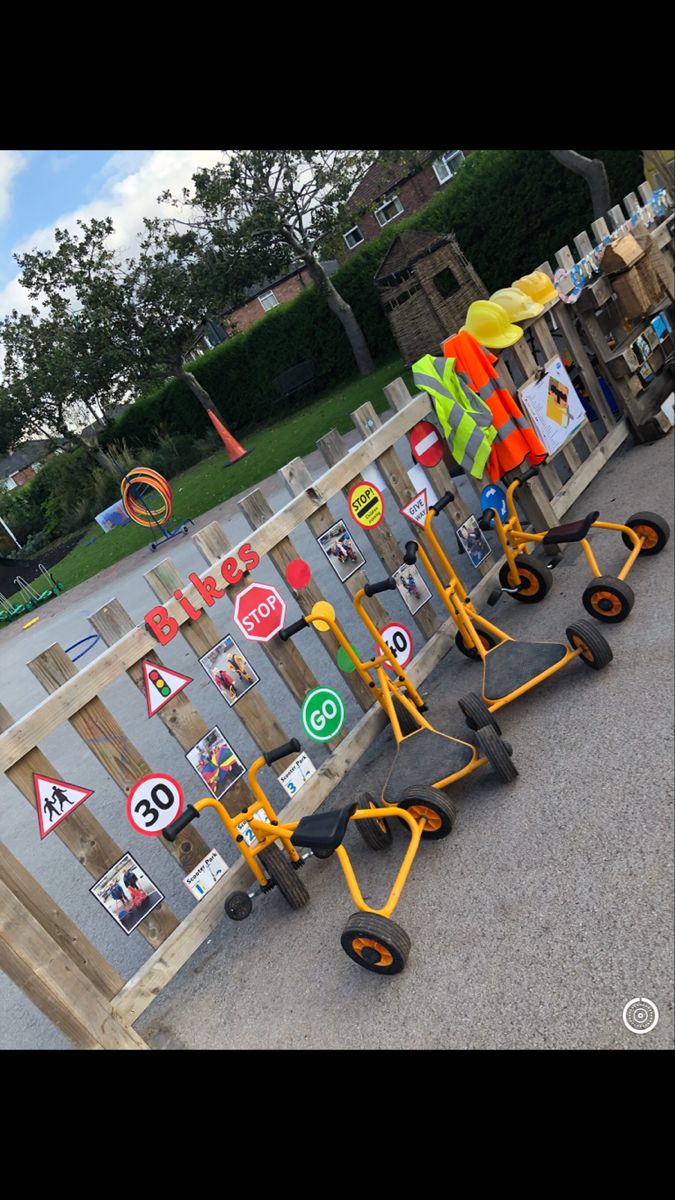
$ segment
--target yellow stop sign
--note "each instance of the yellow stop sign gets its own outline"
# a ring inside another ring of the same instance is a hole
[[[374,528],[382,521],[384,513],[384,502],[381,492],[374,484],[364,481],[354,485],[349,494],[348,499],[349,510],[354,520],[362,527],[368,529]]]

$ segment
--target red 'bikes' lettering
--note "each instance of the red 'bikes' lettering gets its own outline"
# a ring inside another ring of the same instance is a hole
[[[148,631],[162,646],[168,644],[178,632],[179,626],[178,621],[169,615],[168,610],[162,605],[157,605],[145,614],[145,624]],[[243,569],[234,557],[225,559],[220,568],[221,574],[226,584],[234,584],[242,578],[245,572],[255,569],[260,563],[259,555],[248,543],[239,548],[239,556]],[[190,581],[198,592],[206,606],[210,607],[225,594],[225,589],[218,586],[215,579],[209,575],[201,578],[193,571],[189,576]],[[202,611],[195,608],[188,598],[184,596],[182,590],[178,589],[173,593],[175,598],[191,620],[199,620]]]

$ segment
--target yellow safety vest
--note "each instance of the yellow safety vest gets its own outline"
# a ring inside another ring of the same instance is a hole
[[[454,358],[434,357],[429,353],[412,366],[413,378],[416,385],[429,393],[433,399],[437,416],[454,458],[462,467],[466,473],[480,479],[483,475],[493,442],[497,434],[492,422],[492,413],[489,407],[476,395],[456,372]]]

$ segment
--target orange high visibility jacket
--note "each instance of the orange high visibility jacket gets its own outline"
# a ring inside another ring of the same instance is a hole
[[[496,482],[508,471],[517,469],[526,458],[531,466],[541,465],[548,453],[508,390],[502,387],[497,374],[492,365],[498,357],[482,347],[470,333],[463,331],[442,342],[443,356],[456,358],[455,371],[489,407],[493,415],[493,424],[497,432],[487,464],[487,470],[491,481]]]

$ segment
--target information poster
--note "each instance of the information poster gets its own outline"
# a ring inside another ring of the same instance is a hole
[[[538,381],[528,384],[518,391],[521,401],[537,435],[544,445],[549,455],[555,454],[580,426],[585,416],[585,411],[560,357],[547,362],[543,377]]]

